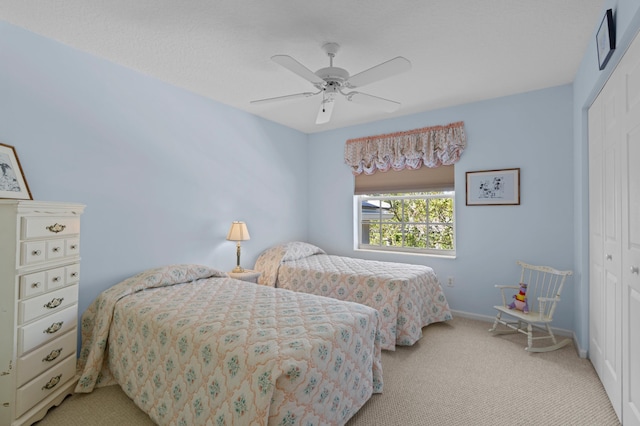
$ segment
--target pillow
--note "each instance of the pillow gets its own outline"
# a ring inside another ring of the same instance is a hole
[[[216,277],[224,277],[228,276],[226,273],[203,265],[193,264],[176,264],[145,270],[123,281],[113,288],[120,287],[124,287],[133,292],[139,291],[148,288],[159,287],[188,282],[203,278]]]
[[[308,243],[302,242],[291,242],[286,244],[285,245],[285,253],[281,260],[282,262],[300,259],[313,255],[318,254],[326,254],[325,251],[318,247]]]
[[[310,256],[316,254],[326,254],[323,250],[313,245],[302,242],[290,242],[276,245],[264,251],[258,258],[255,264],[254,269],[261,272],[261,276],[258,279],[258,284],[275,287],[277,282],[277,276],[280,265],[286,261],[290,261]]]

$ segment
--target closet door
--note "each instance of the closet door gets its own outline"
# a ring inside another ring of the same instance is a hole
[[[590,340],[589,355],[617,414],[625,426],[640,426],[640,38],[638,36],[627,51],[589,111],[590,237]]]
[[[622,273],[622,357],[623,363],[622,422],[625,426],[640,425],[640,40],[638,37],[624,56],[623,78],[626,100],[626,109],[622,127],[621,172],[622,196],[622,221],[623,225],[622,246],[623,266]]]
[[[604,124],[602,101],[602,97],[598,97],[592,105],[589,111],[589,210],[590,259],[589,318],[589,358],[600,376],[604,364],[606,341],[604,303],[604,263],[605,259],[604,250],[604,197],[603,186]]]
[[[620,173],[621,149],[621,123],[624,113],[625,97],[621,85],[623,79],[612,77],[601,93],[603,112],[603,145],[602,149],[603,183],[603,249],[604,253],[603,268],[603,287],[602,291],[604,340],[602,365],[600,377],[619,418],[621,418],[622,373],[621,340],[622,336],[620,311],[622,292],[622,244],[621,199],[622,190]]]
[[[589,357],[596,371],[600,375],[604,364],[605,350],[604,301],[604,251],[603,212],[604,208],[603,193],[603,143],[604,136],[602,98],[598,97],[594,102],[589,110],[588,120],[589,124],[589,232],[590,240],[589,263],[590,284],[589,291]]]

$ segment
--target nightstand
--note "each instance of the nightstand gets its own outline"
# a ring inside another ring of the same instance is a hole
[[[253,270],[246,269],[242,272],[237,273],[233,272],[228,272],[229,277],[240,280],[248,282],[257,283],[258,279],[261,274],[261,272]]]

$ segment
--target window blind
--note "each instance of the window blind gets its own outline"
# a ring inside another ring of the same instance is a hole
[[[398,171],[391,169],[385,172],[380,172],[369,175],[362,173],[355,176],[354,194],[357,195],[382,193],[413,192],[454,191],[454,165],[443,165],[441,166],[432,168],[424,166],[414,170],[406,168],[402,170]]]

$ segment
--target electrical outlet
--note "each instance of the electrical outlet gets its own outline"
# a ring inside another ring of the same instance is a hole
[[[453,276],[449,276],[448,278],[447,285],[449,287],[454,287],[454,278]]]

